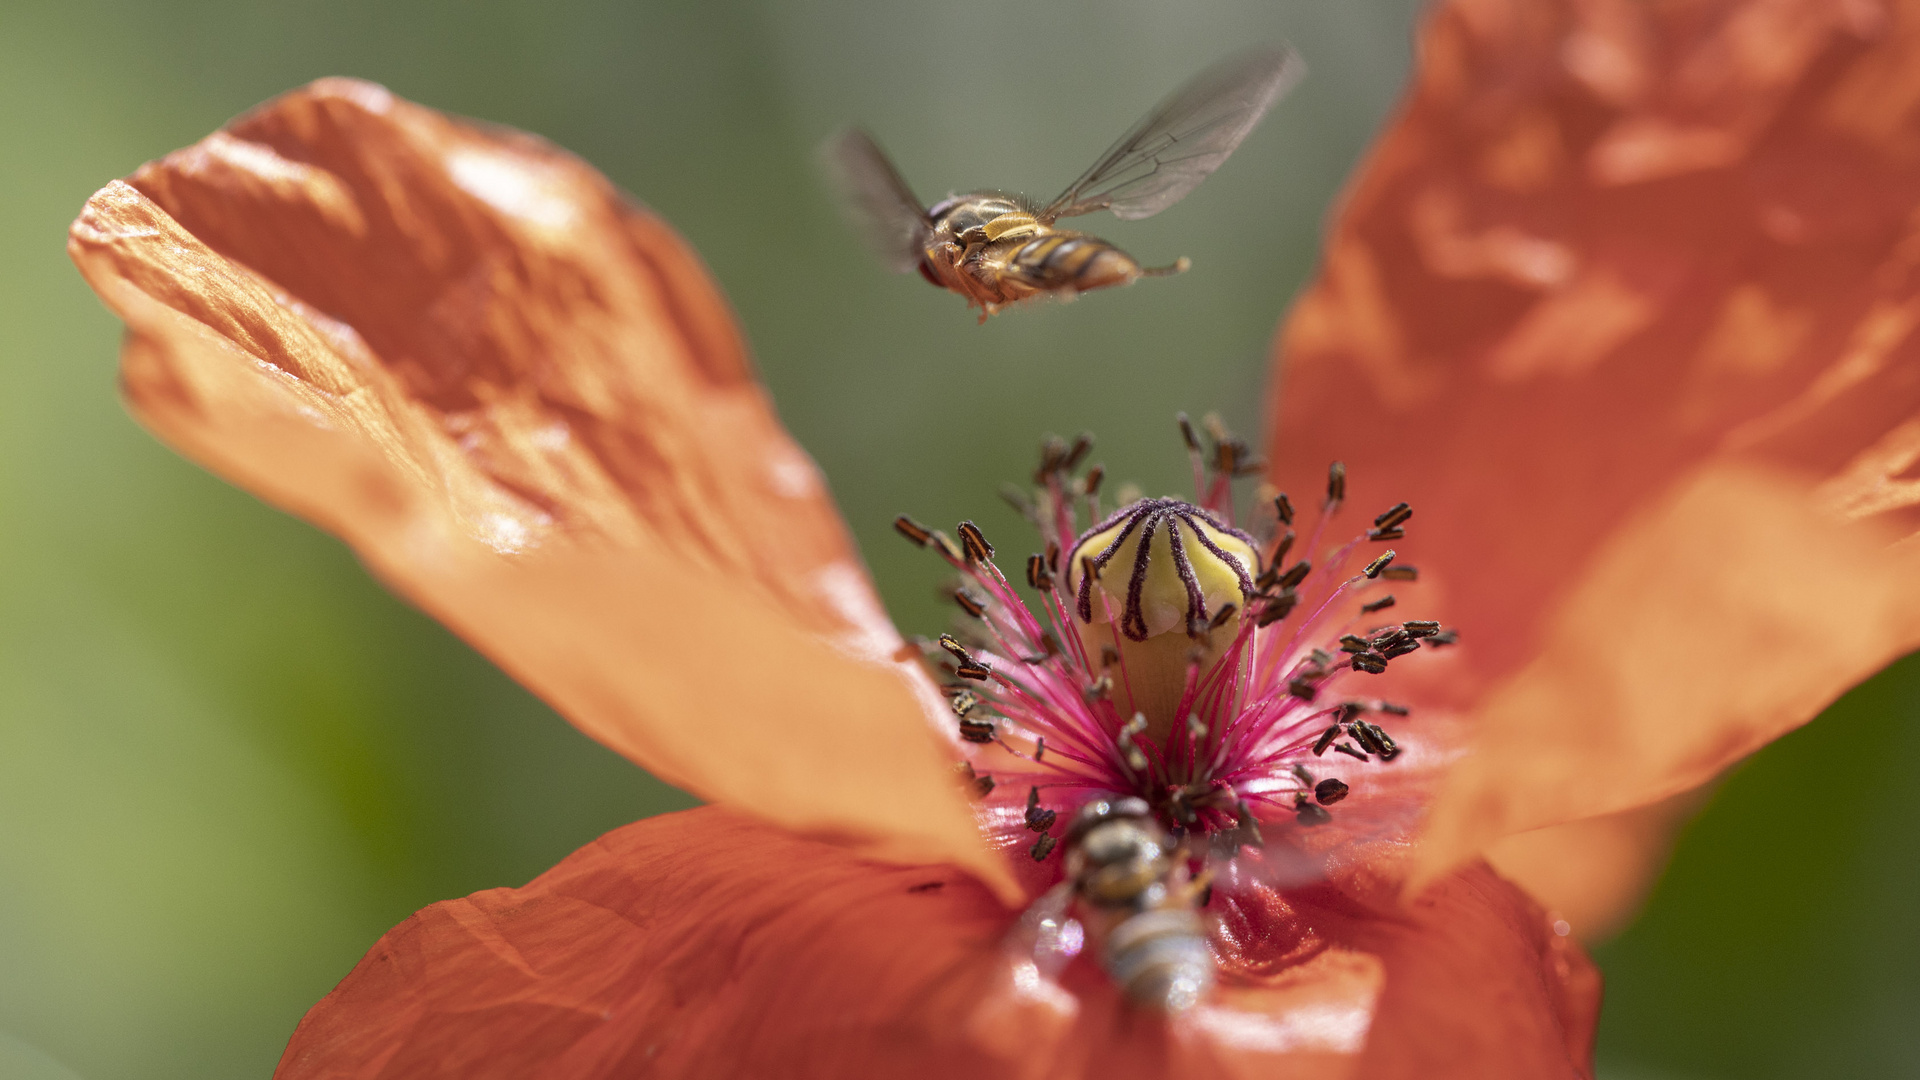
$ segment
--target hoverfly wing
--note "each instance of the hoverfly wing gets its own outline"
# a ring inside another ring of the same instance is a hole
[[[1214,65],[1177,90],[1126,133],[1095,164],[1037,216],[1044,221],[1108,209],[1122,219],[1142,219],[1158,213],[1186,196],[1229,157],[1273,104],[1304,77],[1304,64],[1290,46],[1276,45],[1242,53]]]
[[[1072,882],[1062,882],[1043,894],[1030,905],[1008,933],[1004,942],[1007,953],[1017,963],[1033,962],[1039,976],[1054,979],[1084,947],[1084,928],[1070,914],[1074,894]]]
[[[822,144],[820,158],[850,220],[889,268],[897,272],[911,271],[921,258],[921,245],[931,224],[925,211],[892,163],[869,135],[858,128],[849,128]]]

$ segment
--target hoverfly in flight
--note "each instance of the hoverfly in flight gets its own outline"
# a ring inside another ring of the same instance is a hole
[[[884,153],[866,132],[851,128],[827,142],[822,154],[855,219],[876,251],[899,273],[917,269],[931,283],[959,294],[982,309],[981,322],[1004,306],[1039,295],[1069,298],[1088,290],[1130,283],[1140,277],[1176,274],[1188,268],[1185,256],[1166,267],[1144,268],[1124,250],[1089,234],[1054,227],[1059,219],[1107,209],[1126,221],[1153,216],[1182,199],[1227,159],[1267,111],[1303,74],[1304,64],[1283,44],[1236,55],[1202,72],[1148,113],[1062,194],[1042,207],[999,191],[975,191],[950,197],[924,208]]]

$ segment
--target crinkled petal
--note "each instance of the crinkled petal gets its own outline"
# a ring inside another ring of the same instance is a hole
[[[1272,407],[1277,481],[1298,493],[1316,491],[1328,459],[1345,459],[1356,511],[1407,499],[1416,509],[1402,553],[1423,570],[1423,604],[1461,629],[1460,678],[1436,698],[1473,717],[1474,743],[1442,788],[1427,829],[1427,871],[1467,858],[1501,836],[1647,805],[1692,788],[1817,712],[1847,687],[1920,643],[1920,545],[1910,542],[1920,501],[1920,225],[1920,7],[1808,0],[1650,5],[1615,0],[1457,0],[1436,10],[1420,36],[1421,71],[1406,107],[1361,172],[1328,239],[1324,270],[1287,322],[1280,349],[1287,366]]]
[[[492,890],[427,908],[388,934],[298,1028],[277,1072],[281,1080],[682,1077],[1254,1077],[1544,1080],[1585,1075],[1599,984],[1578,946],[1551,934],[1538,907],[1481,866],[1443,880],[1408,911],[1384,879],[1331,883],[1233,908],[1230,961],[1238,975],[1209,1004],[1172,1026],[1126,1008],[1085,956],[1056,983],[1022,978],[1004,943],[1012,918],[979,883],[950,869],[875,865],[837,847],[795,838],[715,807],[646,820],[608,834],[523,888]]]
[[[255,493],[344,537],[388,584],[466,637],[589,734],[674,784],[796,830],[847,839],[888,857],[961,863],[1013,894],[1002,865],[982,849],[930,723],[932,688],[916,665],[891,659],[898,644],[812,462],[779,426],[723,300],[685,243],[582,162],[530,136],[456,121],[365,83],[323,79],[98,192],[72,227],[70,251],[90,283],[129,326],[122,385],[134,414],[179,451]]]

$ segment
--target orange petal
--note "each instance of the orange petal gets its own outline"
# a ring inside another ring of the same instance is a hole
[[[1284,328],[1285,381],[1274,399],[1276,480],[1298,493],[1315,489],[1328,460],[1345,459],[1358,511],[1406,499],[1416,507],[1401,554],[1423,569],[1423,603],[1460,628],[1459,680],[1435,697],[1473,717],[1475,744],[1443,787],[1428,827],[1427,872],[1470,856],[1501,836],[1647,805],[1692,788],[1820,710],[1847,687],[1920,643],[1920,545],[1913,544],[1920,438],[1920,268],[1920,9],[1812,0],[1674,5],[1459,0],[1436,11],[1422,31],[1422,70],[1407,106],[1355,182],[1329,240],[1324,271]]]
[[[591,735],[679,787],[804,832],[843,838],[890,859],[957,862],[1015,896],[1002,865],[981,847],[931,722],[941,706],[918,666],[889,658],[900,641],[881,610],[813,464],[778,425],[724,302],[685,243],[578,160],[528,135],[460,123],[360,82],[325,79],[240,118],[231,127],[99,191],[73,226],[69,249],[88,280],[129,327],[122,378],[129,407],[164,440],[217,473],[345,538],[389,585],[455,629]]]
[[[1536,906],[1481,867],[1443,881],[1408,914],[1395,910],[1393,889],[1374,882],[1326,885],[1240,912],[1237,958],[1257,970],[1172,1027],[1127,1010],[1087,958],[1069,967],[1062,984],[1021,981],[1003,942],[1012,919],[980,885],[949,870],[879,866],[712,808],[654,818],[612,832],[520,890],[498,889],[431,906],[388,934],[298,1028],[276,1074],[283,1080],[391,1077],[870,1076],[1166,1077],[1570,1078],[1584,1074],[1597,999],[1595,974],[1576,946],[1551,934]]]
[[[1645,806],[1504,837],[1487,850],[1487,860],[1502,876],[1522,886],[1585,943],[1604,939],[1625,927],[1666,865],[1677,828],[1705,804],[1714,787],[1708,785]]]

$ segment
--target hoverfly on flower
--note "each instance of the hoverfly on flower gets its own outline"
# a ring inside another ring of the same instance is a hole
[[[1189,81],[1142,118],[1060,195],[1042,207],[995,189],[956,194],[925,208],[872,137],[854,127],[825,144],[822,156],[855,222],[876,252],[897,272],[916,270],[931,283],[959,294],[981,309],[981,321],[1009,304],[1045,294],[1067,300],[1082,292],[1185,271],[1190,263],[1184,256],[1164,267],[1143,268],[1131,255],[1105,240],[1080,232],[1055,228],[1056,220],[1106,209],[1125,221],[1151,217],[1185,197],[1228,158],[1273,104],[1299,81],[1305,69],[1294,51],[1283,45],[1258,49],[1223,60]]]
[[[958,770],[979,800],[983,827],[1006,850],[1022,845],[1034,862],[1056,864],[1057,883],[1034,902],[1007,941],[1016,961],[1049,978],[1092,943],[1108,976],[1138,1006],[1181,1013],[1202,1001],[1215,979],[1206,908],[1214,886],[1312,877],[1312,857],[1294,835],[1268,850],[1262,825],[1295,833],[1332,820],[1331,807],[1365,784],[1348,770],[1395,761],[1403,747],[1374,717],[1397,723],[1409,710],[1349,689],[1403,655],[1453,642],[1454,633],[1427,619],[1379,624],[1395,600],[1377,587],[1418,576],[1389,549],[1361,555],[1363,547],[1401,539],[1413,510],[1396,503],[1350,540],[1323,550],[1327,526],[1345,499],[1345,466],[1333,464],[1317,522],[1296,554],[1295,506],[1286,494],[1263,490],[1245,530],[1236,526],[1232,481],[1263,469],[1242,441],[1211,416],[1202,435],[1182,416],[1179,423],[1193,467],[1197,501],[1121,496],[1117,510],[1101,511],[1102,466],[1086,466],[1091,437],[1043,444],[1035,489],[1007,494],[1040,534],[1045,549],[1026,558],[1026,584],[1039,598],[1031,607],[997,567],[993,545],[972,521],[959,524],[957,540],[903,516],[895,524],[902,536],[941,555],[962,577],[952,594],[964,617],[957,631],[923,644],[970,751]]]

